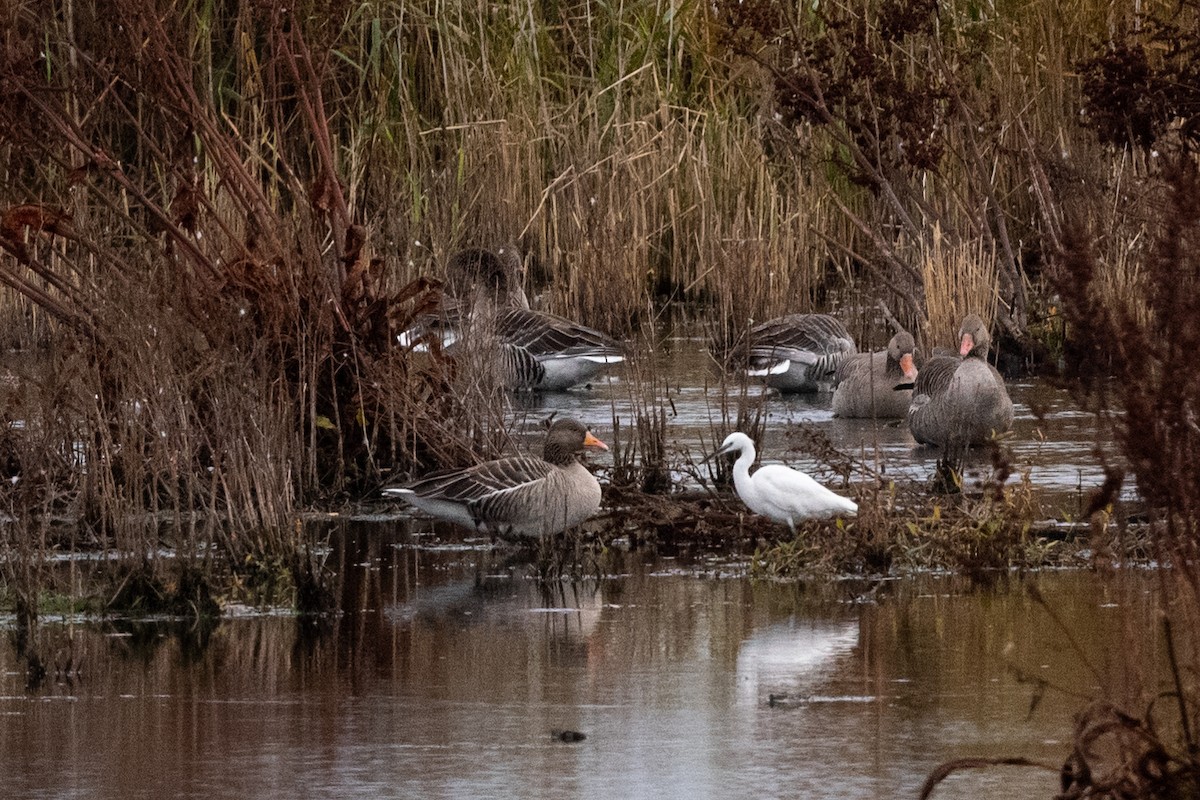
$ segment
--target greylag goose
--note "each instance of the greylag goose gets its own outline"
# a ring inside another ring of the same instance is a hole
[[[510,244],[501,245],[495,252],[480,248],[469,248],[456,252],[446,264],[446,280],[449,291],[454,297],[467,298],[477,292],[496,299],[500,304],[508,307],[530,309],[530,304],[524,289],[525,277],[524,261],[518,248]]]
[[[938,355],[924,364],[916,378],[908,419],[910,430],[918,443],[952,447],[965,447],[982,443],[994,434],[1004,433],[1011,429],[1014,415],[1013,405],[999,372],[986,361],[990,338],[987,328],[979,316],[970,313],[963,320],[959,333],[959,355]]]
[[[596,512],[601,502],[601,489],[597,480],[579,460],[585,447],[609,448],[577,420],[564,418],[555,421],[547,431],[543,458],[516,456],[501,458],[470,467],[436,472],[404,486],[384,489],[384,494],[401,499],[430,515],[470,529],[503,537],[538,537],[549,536],[580,524]]]
[[[608,366],[625,360],[622,345],[602,332],[556,315],[530,309],[518,279],[524,266],[515,248],[505,245],[495,254],[477,250],[463,251],[453,256],[447,267],[447,286],[464,304],[437,316],[432,315],[398,336],[399,344],[425,350],[428,340],[436,340],[450,354],[463,339],[473,339],[470,349],[494,366],[502,385],[511,390],[559,391],[584,383]]]
[[[774,464],[764,465],[751,475],[749,468],[756,458],[756,449],[750,437],[739,431],[728,435],[714,456],[735,452],[739,454],[733,468],[734,485],[738,496],[752,512],[786,523],[794,534],[796,522],[808,519],[857,514],[857,503],[824,487],[808,474],[783,465]]]
[[[753,377],[763,377],[767,386],[783,392],[816,392],[830,387],[836,369],[843,358],[857,351],[854,341],[841,322],[826,314],[793,314],[766,321],[752,328],[745,340],[737,345],[731,355],[733,362],[747,365],[746,374]]]
[[[539,366],[542,374],[535,379],[521,379],[509,382],[509,388],[559,391],[587,382],[607,366],[622,362],[625,358],[620,344],[602,332],[556,315],[527,309],[510,308],[496,319],[494,328],[497,339],[507,347],[520,352],[522,358],[533,359]]]
[[[838,367],[831,407],[835,416],[853,418],[873,417],[903,419],[907,414],[912,398],[911,385],[918,374],[914,360],[915,342],[911,334],[901,330],[892,337],[885,350],[869,353],[858,353],[845,358]]]

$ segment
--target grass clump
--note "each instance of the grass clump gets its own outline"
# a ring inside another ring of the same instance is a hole
[[[214,582],[248,564],[286,566],[291,594],[309,605],[326,594],[305,584],[325,580],[306,557],[309,542],[293,534],[299,509],[313,502],[363,493],[396,468],[456,460],[489,443],[492,399],[457,388],[454,364],[446,358],[415,359],[395,345],[393,334],[436,302],[432,284],[389,276],[372,226],[347,183],[331,58],[336,46],[328,17],[238,3],[178,15],[136,2],[67,4],[60,14],[40,14],[24,3],[7,10],[6,47],[0,66],[0,129],[4,142],[6,187],[0,200],[0,277],[13,293],[3,312],[15,321],[21,355],[8,364],[20,401],[7,409],[13,480],[11,511],[27,528],[8,541],[9,551],[29,574],[8,576],[20,597],[35,597],[48,544],[36,528],[47,513],[65,511],[84,521],[88,546],[111,550],[129,561],[118,573],[115,605],[208,613],[225,590]]]
[[[925,571],[943,571],[964,575],[980,586],[989,586],[1013,572],[1069,562],[1080,563],[1079,554],[1088,544],[1082,540],[1071,543],[1038,528],[1040,515],[1027,483],[996,495],[960,495],[949,497],[932,496],[926,487],[900,487],[894,482],[878,484],[880,489],[859,496],[859,512],[852,520],[808,521],[792,538],[781,525],[775,536],[766,539],[754,555],[754,574],[768,578],[806,578],[856,575],[870,577],[887,577]]]
[[[1065,369],[1082,407],[1095,411],[1115,432],[1118,454],[1098,448],[1108,478],[1094,494],[1085,513],[1101,558],[1114,547],[1100,532],[1119,505],[1121,486],[1130,475],[1146,505],[1146,534],[1130,542],[1118,525],[1120,544],[1139,548],[1157,567],[1162,634],[1154,653],[1128,653],[1123,686],[1106,686],[1076,718],[1071,753],[1062,769],[1062,798],[1108,797],[1159,798],[1195,796],[1200,781],[1200,688],[1196,680],[1200,651],[1195,631],[1200,629],[1200,530],[1200,431],[1194,422],[1200,389],[1191,377],[1200,336],[1193,323],[1200,308],[1200,260],[1195,256],[1200,229],[1200,179],[1191,131],[1174,121],[1195,103],[1194,80],[1175,81],[1197,69],[1194,8],[1160,19],[1153,12],[1084,64],[1089,123],[1105,145],[1121,147],[1121,160],[1105,162],[1112,173],[1083,179],[1081,171],[1098,166],[1046,161],[1044,202],[1057,246],[1048,276],[1062,303]],[[1033,594],[1070,643],[1074,633],[1058,620],[1050,603]],[[928,796],[954,765],[932,776],[921,796]]]

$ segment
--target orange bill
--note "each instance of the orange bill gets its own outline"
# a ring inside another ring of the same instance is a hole
[[[590,431],[586,433],[583,443],[585,447],[595,447],[604,450],[609,450],[608,446],[605,443],[594,436],[593,436]]]

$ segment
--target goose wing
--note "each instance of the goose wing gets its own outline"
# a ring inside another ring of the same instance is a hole
[[[936,356],[924,364],[916,378],[913,389],[914,396],[924,395],[929,396],[935,396],[947,390],[951,383],[955,372],[962,363],[960,358],[953,356]]]
[[[871,354],[860,353],[846,357],[840,361],[836,370],[834,384],[836,386],[841,383],[848,380],[859,371],[869,369],[871,362]]]
[[[410,326],[396,335],[397,342],[403,347],[411,347],[418,351],[426,351],[431,341],[438,341],[443,348],[449,347],[458,339],[467,317],[461,305],[450,301],[441,310],[420,315],[411,321]]]
[[[535,357],[558,356],[619,356],[622,351],[618,342],[600,331],[552,314],[527,309],[516,308],[508,310],[497,320],[496,334],[502,341],[525,348]]]
[[[819,365],[823,372],[833,371],[844,356],[855,353],[857,348],[852,338],[841,323],[831,316],[822,314],[795,314],[767,321],[756,326],[731,353],[734,363],[745,363],[757,368],[766,367],[786,360],[809,366]]]
[[[840,321],[826,314],[793,314],[762,323],[751,330],[749,341],[752,349],[785,349],[826,354],[836,352],[854,353],[857,349],[853,339]]]
[[[469,468],[446,470],[433,473],[403,487],[420,498],[432,498],[467,505],[483,503],[494,497],[514,492],[542,481],[557,468],[540,458],[525,456],[513,456],[483,463]]]

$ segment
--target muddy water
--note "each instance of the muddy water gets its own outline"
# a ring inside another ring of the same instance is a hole
[[[737,560],[681,561],[637,553],[611,552],[602,578],[539,591],[519,554],[491,552],[485,543],[392,516],[339,523],[331,532],[330,565],[337,574],[343,616],[314,628],[286,615],[235,614],[210,630],[164,622],[49,622],[42,633],[50,667],[46,683],[31,692],[7,639],[0,646],[0,798],[287,797],[890,798],[914,796],[930,770],[947,758],[1018,755],[1059,765],[1068,751],[1071,716],[1085,700],[1018,679],[1020,673],[1086,694],[1122,697],[1148,676],[1128,673],[1126,656],[1153,666],[1161,660],[1153,607],[1154,576],[1135,573],[1102,580],[1087,573],[1051,573],[1033,577],[1070,637],[1016,585],[980,591],[951,578],[923,577],[868,586],[847,580],[816,587],[751,582]],[[1050,505],[1070,513],[1101,476],[1091,457],[1097,424],[1054,388],[1027,383],[1012,387],[1018,413],[1013,459]],[[834,419],[821,397],[769,398],[765,458],[809,466],[805,455],[789,449],[792,425],[811,425],[887,474],[920,479],[931,472],[937,453],[916,448],[903,426]],[[669,443],[676,452],[707,452],[719,414],[715,374],[699,340],[676,339],[655,356],[670,388]],[[639,402],[633,383],[618,375],[588,391],[518,399],[522,445],[532,444],[538,419],[553,410],[581,417],[604,435],[615,416],[627,424]],[[996,768],[955,776],[936,797],[1052,797],[1058,776],[1029,769]],[[581,731],[588,738],[568,744],[551,733]]]
[[[928,772],[945,759],[983,755],[1023,756],[1060,764],[1068,749],[1071,714],[1083,701],[1052,690],[1030,711],[1036,687],[1018,679],[1013,667],[1081,693],[1126,691],[1125,654],[1156,654],[1151,575],[1129,574],[1114,583],[1083,573],[1047,574],[1033,578],[1087,655],[1093,674],[1046,613],[1015,585],[985,592],[946,578],[909,579],[871,587],[845,582],[819,587],[750,582],[730,563],[688,563],[636,553],[614,553],[606,579],[539,591],[520,564],[479,545],[412,534],[403,522],[342,523],[333,535],[330,564],[339,574],[344,616],[314,630],[287,616],[234,616],[208,632],[166,623],[49,624],[43,633],[54,655],[47,684],[30,693],[7,641],[0,648],[0,795],[8,798],[277,797],[897,798],[914,796]],[[1052,797],[1057,776],[1029,769],[995,768],[954,777],[937,797]],[[551,736],[555,730],[579,731],[588,738],[569,744]]]

